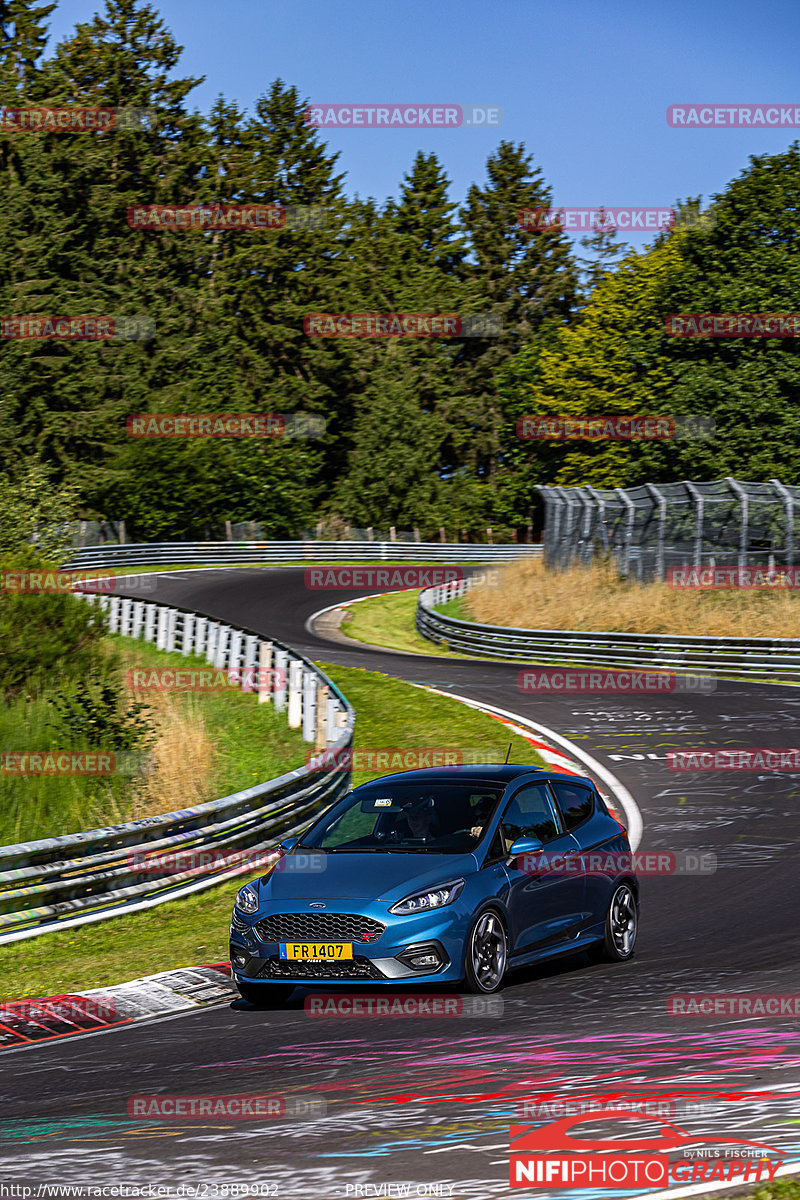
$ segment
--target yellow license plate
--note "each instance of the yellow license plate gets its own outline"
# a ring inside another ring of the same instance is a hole
[[[340,960],[353,958],[353,948],[352,943],[307,942],[293,943],[280,943],[280,959],[303,960]]]

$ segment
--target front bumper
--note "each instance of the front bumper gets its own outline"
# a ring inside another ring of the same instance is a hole
[[[401,918],[366,910],[362,915],[381,920],[387,927],[375,943],[353,942],[353,959],[324,961],[284,960],[280,959],[280,943],[261,941],[253,926],[266,919],[263,911],[246,918],[235,911],[231,926],[230,957],[234,979],[251,982],[348,984],[415,983],[423,984],[457,982],[463,977],[464,939],[467,927],[467,918],[450,911],[453,905],[443,910]],[[440,964],[437,968],[412,966],[408,960],[412,955],[436,953]]]

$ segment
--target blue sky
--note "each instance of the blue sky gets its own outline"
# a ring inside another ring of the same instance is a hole
[[[451,197],[459,203],[472,182],[484,183],[486,159],[501,138],[524,143],[552,188],[556,205],[665,206],[691,195],[711,196],[744,170],[751,154],[778,153],[800,135],[800,130],[670,129],[664,111],[674,103],[800,103],[797,48],[800,41],[800,4],[795,0],[774,0],[768,7],[741,0],[655,4],[633,0],[496,0],[490,3],[418,0],[305,0],[301,5],[264,0],[166,0],[154,4],[184,50],[182,72],[207,78],[193,95],[194,105],[204,111],[220,92],[247,109],[277,76],[294,85],[312,102],[480,103],[503,107],[503,126],[494,130],[321,130],[320,136],[340,157],[347,193],[380,198],[395,194],[418,149],[436,152],[452,182]],[[51,17],[52,32],[58,40],[101,7],[99,0],[68,0]]]

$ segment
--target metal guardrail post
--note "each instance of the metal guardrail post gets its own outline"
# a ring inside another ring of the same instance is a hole
[[[316,707],[315,748],[319,752],[325,749],[327,745],[328,713],[328,704],[331,690],[324,684],[320,683],[316,690]]]
[[[780,497],[784,505],[786,520],[786,544],[785,553],[787,561],[786,565],[790,567],[794,565],[794,498],[785,486],[776,479],[770,479],[770,484]]]
[[[131,626],[131,636],[136,639],[141,636],[146,608],[145,603],[139,600],[134,601]]]
[[[176,635],[177,611],[171,608],[168,612],[166,627],[166,645],[165,647],[168,652],[173,652],[175,648]]]
[[[288,724],[290,728],[300,728],[302,720],[302,685],[303,667],[301,661],[290,658],[288,676]]]
[[[258,697],[259,703],[270,703],[272,699],[274,690],[274,682],[272,674],[273,644],[271,640],[263,640],[259,642],[258,657]]]
[[[242,682],[242,691],[251,692],[257,690],[257,682],[255,676],[257,667],[258,639],[256,635],[248,634],[244,636],[244,648]]]
[[[302,736],[305,741],[313,743],[316,737],[317,680],[313,672],[303,669],[302,708]]]
[[[243,675],[241,669],[242,648],[244,635],[240,630],[233,628],[231,632],[230,641],[230,646],[228,656],[228,666],[229,672],[233,673],[238,679],[240,686],[243,681]]]
[[[746,493],[736,480],[728,476],[725,481],[740,503],[741,515],[740,524],[738,566],[741,571],[747,564],[747,553],[749,526],[749,499]]]
[[[646,484],[647,489],[658,505],[659,511],[659,521],[657,539],[656,564],[656,580],[663,582],[665,578],[665,545],[666,499],[656,486],[652,484]]]
[[[184,613],[182,630],[181,647],[180,647],[182,655],[187,656],[192,652],[193,646],[193,641],[196,619],[195,614]]]
[[[228,650],[231,632],[231,627],[222,623],[218,628],[215,657],[213,665],[218,669],[224,669],[228,659]]]
[[[565,507],[564,522],[565,527],[560,539],[558,550],[555,561],[558,566],[566,566],[576,557],[578,548],[575,536],[575,527],[573,519],[573,510],[575,506],[566,488],[559,487],[554,489],[559,495]]]
[[[216,661],[217,640],[219,629],[219,622],[209,620],[207,627],[206,646],[206,662],[210,665],[214,665]]]
[[[156,649],[165,650],[166,648],[168,622],[169,618],[169,610],[164,607],[159,607],[157,611]]]
[[[608,534],[606,526],[605,502],[597,491],[592,487],[587,485],[585,490],[591,497],[596,507],[597,513],[597,529],[604,551],[608,552],[609,546]]]
[[[698,571],[702,565],[702,551],[704,528],[704,498],[695,485],[688,481],[684,481],[684,485],[695,502],[696,516],[694,555],[693,565]]]
[[[578,488],[579,498],[583,508],[583,526],[579,546],[579,561],[586,563],[590,562],[593,556],[591,539],[592,515],[594,499],[588,488]]]
[[[623,559],[622,568],[623,574],[627,576],[629,572],[630,553],[632,541],[634,520],[635,520],[635,506],[625,490],[620,488],[614,488],[615,492],[621,499],[627,511],[623,553]]]
[[[288,652],[278,649],[274,655],[273,700],[275,712],[282,712],[286,708],[288,684],[288,665],[289,659]]]

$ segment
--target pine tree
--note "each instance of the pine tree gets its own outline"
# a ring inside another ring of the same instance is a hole
[[[503,412],[498,394],[497,374],[506,362],[552,321],[566,322],[575,303],[577,288],[576,272],[566,237],[555,227],[529,232],[517,224],[520,210],[550,207],[551,195],[540,170],[532,166],[532,157],[520,146],[503,141],[487,162],[488,186],[472,185],[460,215],[472,247],[466,275],[474,291],[475,311],[488,313],[501,321],[501,336],[464,341],[459,363],[460,388],[469,398],[461,421],[465,463],[475,480],[486,480],[494,487],[502,449]]]

